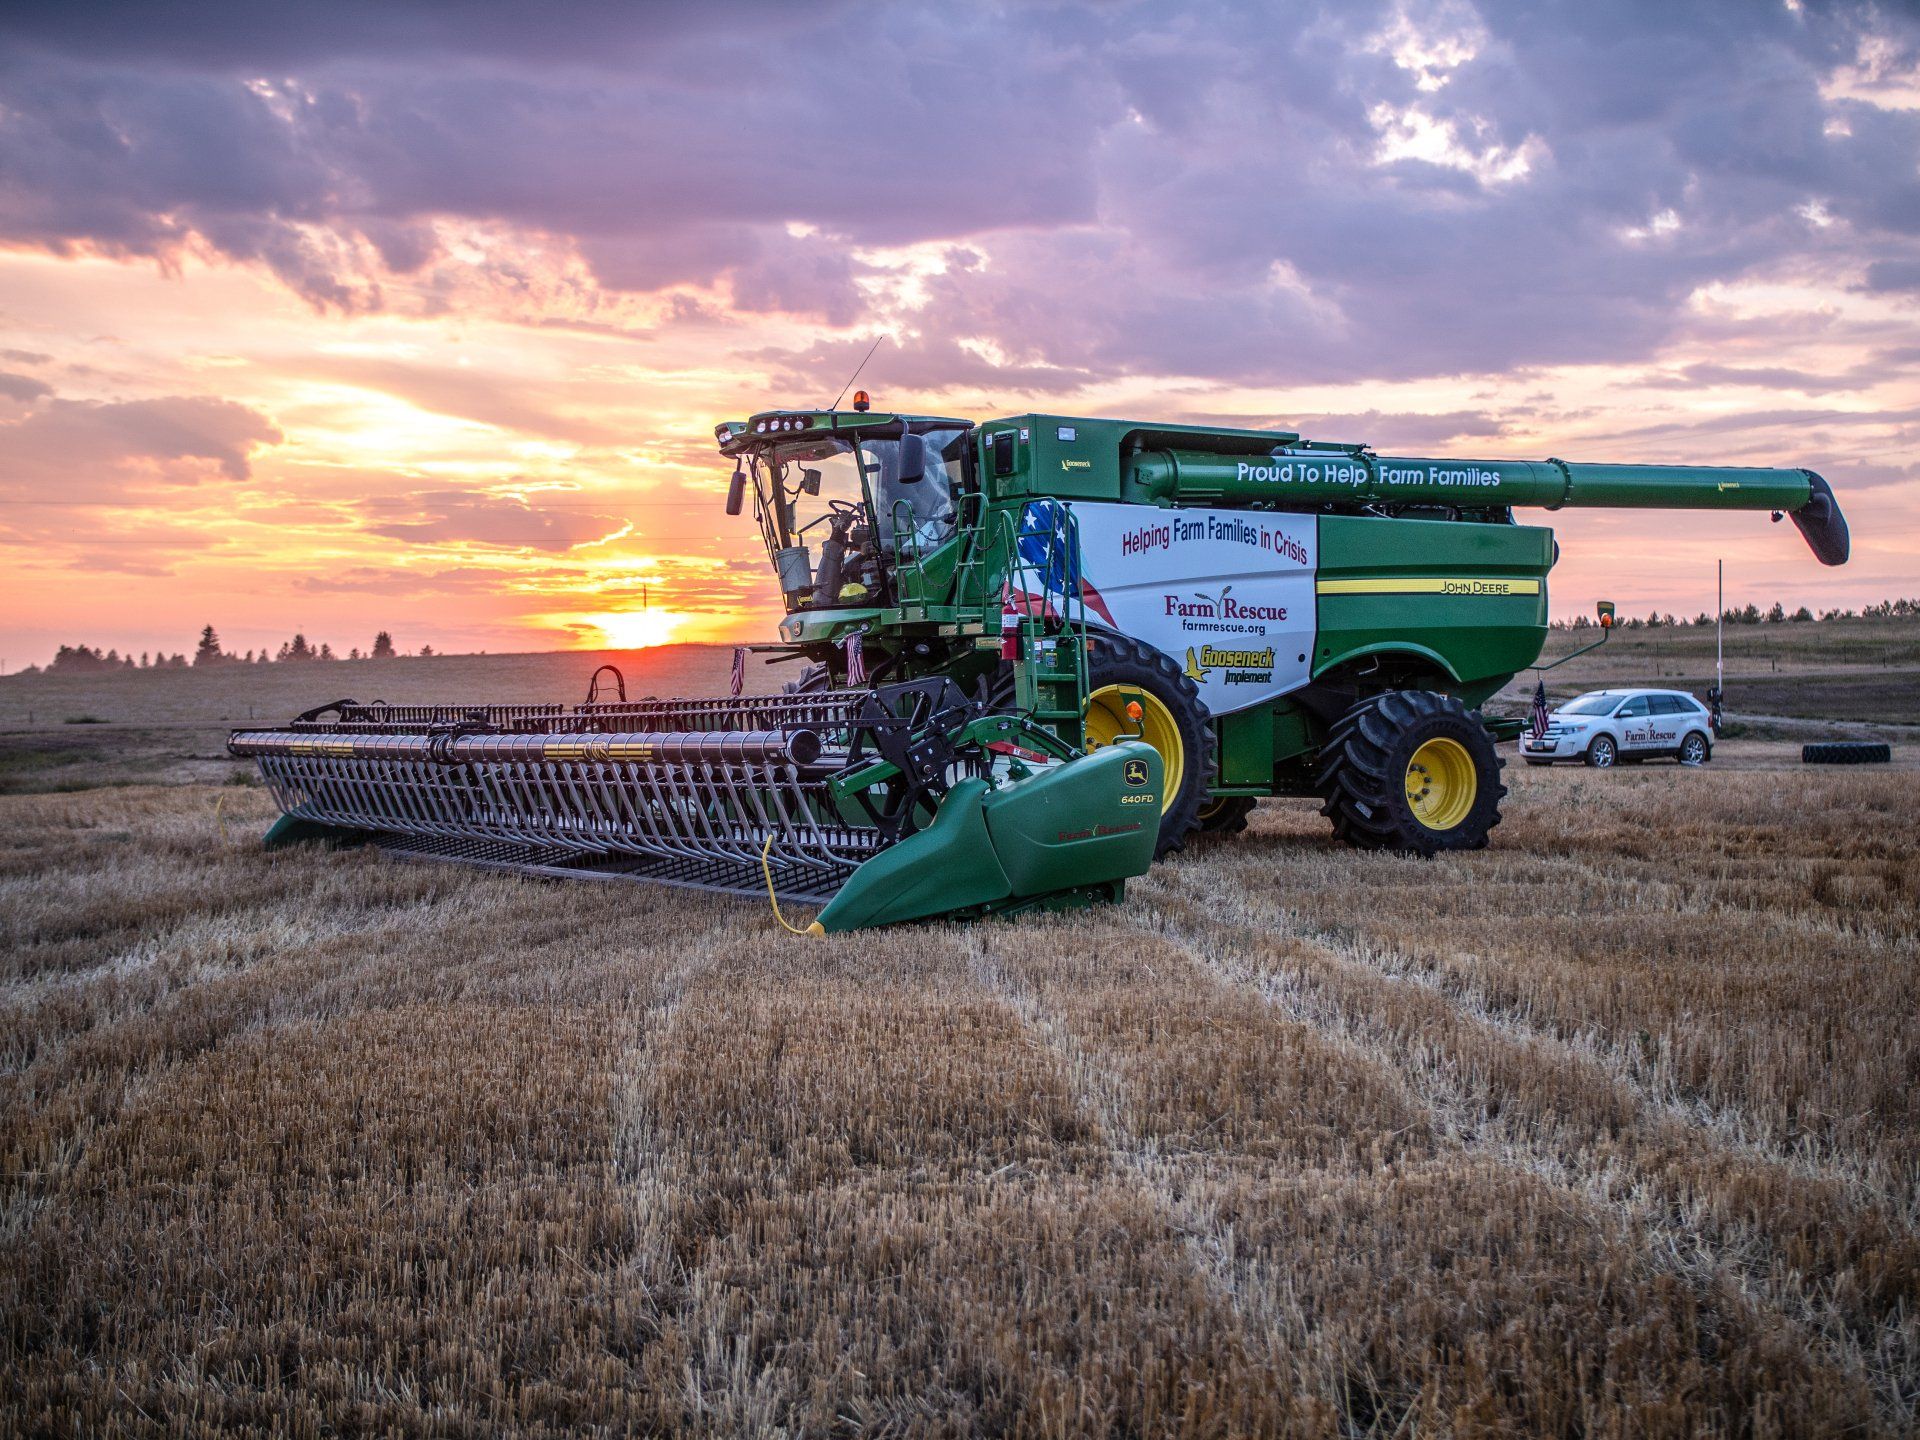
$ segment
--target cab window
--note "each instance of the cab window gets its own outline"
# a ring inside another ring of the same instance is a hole
[[[1645,696],[1635,696],[1627,701],[1616,713],[1616,718],[1626,719],[1633,718],[1644,718],[1649,716],[1649,698]]]
[[[1657,715],[1672,715],[1690,712],[1690,705],[1680,697],[1668,695],[1651,697],[1652,714]]]

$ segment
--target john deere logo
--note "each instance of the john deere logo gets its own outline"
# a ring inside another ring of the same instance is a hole
[[[1142,759],[1130,759],[1125,762],[1123,770],[1124,779],[1129,786],[1138,787],[1147,785],[1150,781],[1148,764]]]

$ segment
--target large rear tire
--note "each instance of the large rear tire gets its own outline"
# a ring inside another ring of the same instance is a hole
[[[1479,716],[1451,695],[1425,691],[1392,691],[1360,701],[1341,718],[1322,747],[1318,787],[1337,836],[1356,848],[1399,851],[1429,856],[1439,851],[1483,848],[1500,817],[1498,804],[1507,791],[1499,779],[1503,763]]]
[[[1182,848],[1187,835],[1197,827],[1199,809],[1209,790],[1216,771],[1215,742],[1211,721],[1194,683],[1168,655],[1127,637],[1099,634],[1089,639],[1086,733],[1089,750],[1124,739],[1142,738],[1160,753],[1165,775],[1161,821],[1155,859]],[[1126,713],[1127,705],[1137,699],[1143,712],[1137,725]]]

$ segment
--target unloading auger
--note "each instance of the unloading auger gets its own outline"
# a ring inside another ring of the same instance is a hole
[[[987,713],[949,680],[930,679],[834,693],[540,706],[416,706],[336,702],[307,712],[281,729],[235,731],[230,752],[255,759],[283,814],[266,837],[269,847],[309,839],[372,844],[392,853],[565,877],[643,880],[823,905],[812,930],[837,931],[946,914],[975,915],[1120,898],[1125,880],[1151,864],[1160,803],[1161,760],[1149,746],[1134,744],[1085,756],[1019,716]]]
[[[268,839],[329,838],[546,874],[640,879],[818,903],[822,930],[1119,899],[1126,881],[1196,832],[1236,834],[1260,796],[1313,797],[1346,844],[1425,855],[1486,845],[1505,793],[1495,741],[1517,736],[1521,721],[1484,717],[1478,707],[1541,655],[1557,541],[1515,511],[1594,507],[1769,511],[1792,522],[1822,564],[1846,562],[1850,532],[1827,480],[1807,469],[1397,457],[1281,431],[1028,414],[984,422],[871,412],[863,391],[851,411],[774,410],[715,428],[720,453],[734,462],[726,512],[752,508],[787,611],[777,643],[750,647],[771,662],[797,662],[787,694],[757,698],[589,702],[575,707],[328,705],[279,730],[236,732],[232,752],[256,758],[284,813]]]

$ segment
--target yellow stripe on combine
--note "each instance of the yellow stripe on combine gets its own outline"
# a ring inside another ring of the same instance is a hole
[[[1538,595],[1541,590],[1541,581],[1529,578],[1390,577],[1323,580],[1317,581],[1316,590],[1321,595],[1372,594],[1436,594],[1467,597],[1478,596],[1498,597],[1503,596]]]

